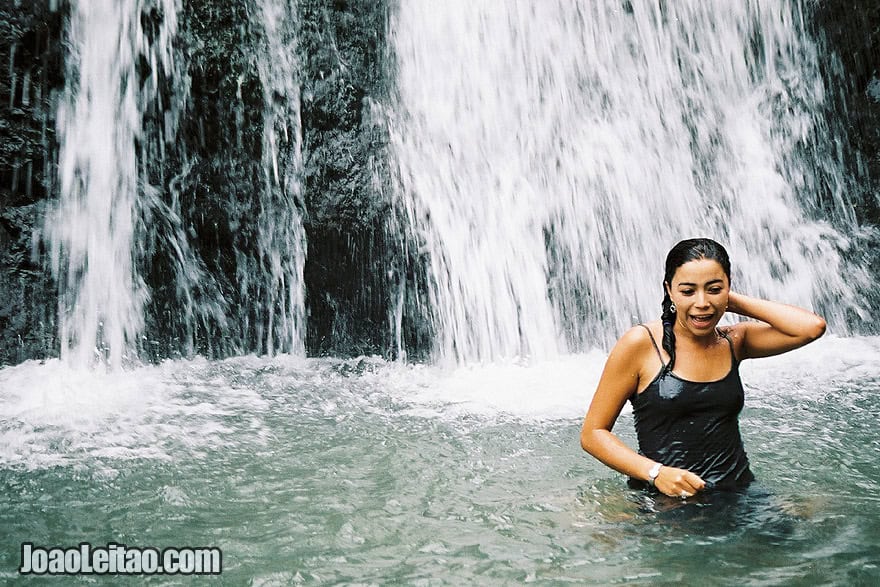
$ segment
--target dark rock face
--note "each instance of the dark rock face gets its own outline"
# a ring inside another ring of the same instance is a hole
[[[55,316],[56,312],[55,287],[50,278],[34,258],[32,234],[41,216],[45,201],[54,191],[56,150],[54,110],[57,94],[63,86],[64,56],[61,42],[64,14],[62,10],[52,10],[48,1],[21,3],[7,1],[0,5],[0,101],[0,240],[0,364],[16,363],[28,359],[57,355]]]
[[[177,44],[187,63],[180,80],[159,79],[161,100],[144,114],[145,140],[136,145],[144,163],[144,186],[167,206],[176,198],[180,216],[177,224],[152,222],[138,238],[146,245],[138,258],[139,270],[150,291],[140,358],[155,360],[198,353],[213,357],[245,352],[272,352],[259,342],[266,317],[253,301],[261,292],[240,282],[240,274],[259,265],[256,230],[261,203],[258,187],[264,180],[262,144],[264,97],[256,61],[248,48],[259,42],[260,29],[252,20],[253,0],[182,2]],[[308,252],[305,268],[307,316],[306,349],[310,355],[393,354],[390,312],[399,279],[408,283],[407,296],[425,280],[419,260],[408,256],[385,230],[391,213],[385,133],[371,109],[390,95],[391,74],[386,59],[387,2],[383,0],[298,0],[303,169],[299,178],[303,189],[295,204],[303,218]],[[64,0],[7,1],[0,3],[0,301],[0,365],[58,355],[56,287],[44,265],[38,234],[47,202],[57,196],[55,111],[65,81],[64,28],[68,8]],[[832,91],[828,119],[846,129],[857,215],[866,225],[880,226],[880,6],[836,0],[820,0],[809,5],[813,29],[828,45],[825,78]],[[183,235],[199,274],[192,287],[193,316],[182,316],[176,282],[180,269],[164,244]],[[409,324],[403,334],[407,348],[428,351],[430,334],[426,325]],[[162,143],[166,115],[172,108],[179,125],[172,143]],[[141,18],[147,32],[164,16],[151,7]],[[880,255],[868,262],[880,273]],[[186,93],[177,87],[185,77]]]
[[[832,94],[834,114],[846,130],[850,139],[853,156],[850,165],[857,178],[854,188],[859,191],[859,198],[853,198],[861,220],[876,226],[880,224],[880,5],[870,2],[856,3],[839,0],[819,0],[813,15],[813,26],[817,35],[824,40],[831,53],[825,64],[825,76],[829,86],[837,90]]]
[[[267,352],[260,330],[266,320],[255,301],[262,292],[241,283],[241,274],[258,270],[257,227],[261,207],[259,186],[264,182],[262,143],[264,98],[257,62],[249,48],[260,42],[260,26],[253,19],[254,3],[248,0],[222,2],[183,2],[176,44],[187,65],[176,80],[160,79],[160,99],[144,114],[144,139],[137,146],[143,166],[143,185],[165,207],[176,197],[179,220],[151,222],[136,236],[144,248],[136,254],[138,268],[152,295],[145,311],[145,330],[139,353],[142,359],[154,360],[197,353],[214,357],[243,352]],[[302,201],[297,202],[307,235],[306,295],[309,312],[306,346],[309,354],[385,353],[389,348],[384,266],[388,254],[383,227],[388,208],[375,181],[383,172],[384,134],[369,114],[371,103],[384,99],[386,4],[372,0],[303,0],[298,4],[302,119]],[[5,66],[0,74],[0,126],[3,130],[0,159],[0,365],[57,355],[57,289],[41,260],[39,233],[47,200],[57,197],[55,119],[58,96],[65,84],[64,45],[66,3],[53,0],[5,3],[0,9],[0,55]],[[176,286],[181,264],[164,245],[182,236],[199,277],[192,285],[193,315],[183,315]],[[156,30],[164,15],[152,6],[140,17],[147,35]],[[169,113],[179,122],[173,144],[163,144],[163,126]],[[176,85],[186,85],[185,97]]]
[[[880,5],[872,2],[849,2],[842,0],[817,0],[812,17],[812,25],[816,35],[825,42],[828,52],[824,67],[824,75],[828,87],[832,88],[829,117],[845,131],[849,144],[843,146],[852,179],[849,196],[859,222],[873,231],[880,230]],[[872,275],[880,275],[880,248],[874,235],[861,252]],[[875,308],[879,300],[877,292],[861,292]],[[862,324],[861,332],[876,334],[880,329],[876,324]]]
[[[308,254],[305,270],[309,313],[307,348],[312,355],[389,353],[387,257],[391,252],[383,229],[390,205],[376,184],[388,176],[383,153],[387,138],[378,123],[370,114],[371,104],[384,101],[387,90],[385,63],[387,6],[385,2],[307,0],[300,3],[302,62],[305,68],[302,95],[307,236]]]
[[[295,203],[303,219],[308,252],[305,268],[307,317],[306,350],[310,355],[380,353],[388,351],[387,293],[384,267],[388,254],[383,227],[389,207],[376,181],[384,172],[385,134],[370,114],[371,104],[384,100],[386,85],[384,61],[387,4],[370,0],[302,0],[298,2],[301,124],[303,168],[298,178],[302,186],[302,200]],[[235,0],[230,2],[184,3],[181,37],[190,75],[189,105],[181,120],[175,165],[181,179],[178,191],[188,199],[183,223],[194,236],[190,242],[197,257],[203,260],[211,288],[203,297],[227,300],[230,307],[249,308],[260,297],[257,291],[242,291],[235,281],[243,263],[256,265],[257,216],[261,208],[257,187],[264,181],[262,164],[263,92],[256,62],[248,48],[258,45],[261,32],[253,19],[251,1]],[[235,323],[249,325],[237,333],[205,315],[194,334],[183,324],[174,324],[174,298],[170,263],[159,254],[152,259],[156,274],[150,277],[155,313],[146,337],[163,342],[156,358],[187,353],[174,345],[190,337],[194,343],[190,351],[213,356],[244,352],[266,352],[255,329],[266,320],[255,309]]]

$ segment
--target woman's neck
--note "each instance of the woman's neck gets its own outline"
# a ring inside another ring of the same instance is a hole
[[[720,335],[716,327],[712,329],[713,330],[705,335],[696,335],[691,331],[677,319],[673,325],[673,330],[677,341],[684,341],[697,347],[708,348],[715,345],[720,340]]]

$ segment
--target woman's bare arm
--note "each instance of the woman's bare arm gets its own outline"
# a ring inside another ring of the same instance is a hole
[[[752,318],[761,322],[744,322],[736,325],[730,330],[742,337],[741,348],[742,358],[754,358],[765,357],[783,353],[803,346],[822,336],[827,328],[824,319],[812,312],[798,307],[743,295],[731,291],[729,296],[728,311]]]
[[[645,481],[649,480],[649,471],[656,463],[630,448],[611,432],[623,406],[629,397],[639,389],[641,357],[652,347],[643,328],[637,326],[626,333],[611,351],[583,424],[580,439],[582,448],[607,466],[631,477]],[[705,483],[696,475],[686,470],[662,466],[660,474],[655,480],[655,486],[665,494],[675,496],[692,495],[705,487]]]

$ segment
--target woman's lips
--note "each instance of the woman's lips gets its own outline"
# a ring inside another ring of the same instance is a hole
[[[696,326],[701,327],[706,327],[710,325],[715,314],[710,314],[708,315],[690,316],[691,320]]]

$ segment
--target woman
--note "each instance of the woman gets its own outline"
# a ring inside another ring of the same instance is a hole
[[[738,415],[743,406],[744,394],[738,371],[740,360],[770,356],[796,349],[820,337],[825,331],[825,320],[807,310],[738,294],[730,290],[730,262],[724,247],[709,239],[688,239],[674,246],[666,258],[662,320],[633,327],[621,337],[611,352],[582,426],[581,447],[609,467],[630,476],[632,484],[651,487],[667,495],[685,499],[709,488],[734,489],[746,486],[753,480],[738,428]],[[610,432],[626,400],[631,400],[640,451],[635,452]],[[755,320],[724,327],[716,326],[727,310]]]

